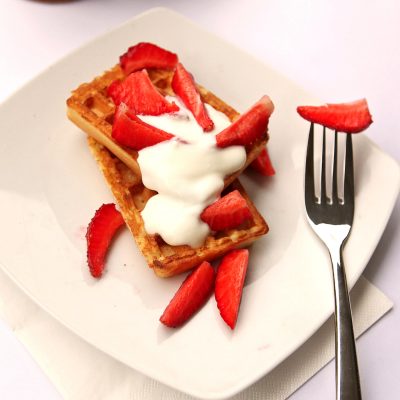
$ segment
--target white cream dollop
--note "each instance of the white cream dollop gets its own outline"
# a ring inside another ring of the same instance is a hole
[[[222,149],[217,147],[215,143],[215,135],[230,125],[230,120],[222,113],[207,105],[207,110],[215,125],[213,132],[204,133],[188,109],[176,98],[169,98],[177,103],[180,108],[179,113],[156,116],[138,116],[145,122],[176,135],[174,139],[162,142],[139,151],[138,162],[141,170],[143,184],[148,188],[159,192],[147,202],[142,214],[146,231],[150,234],[159,234],[165,242],[171,245],[181,245],[185,244],[195,247],[202,245],[210,231],[208,225],[201,221],[200,216],[201,212],[218,198],[224,186],[224,177],[240,169],[246,161],[246,153],[243,146],[232,146]]]

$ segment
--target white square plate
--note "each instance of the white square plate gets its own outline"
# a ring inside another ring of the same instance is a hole
[[[164,9],[155,9],[140,16],[81,48],[48,69],[1,105],[0,182],[0,221],[1,265],[5,272],[44,309],[88,342],[135,369],[177,389],[201,398],[222,398],[233,395],[267,373],[296,349],[322,324],[333,311],[332,281],[328,255],[306,223],[303,207],[303,172],[308,124],[296,115],[296,106],[314,101],[312,97],[279,74],[249,55],[198,27],[181,16]],[[197,80],[242,112],[265,93],[273,98],[276,108],[270,123],[270,152],[278,175],[265,180],[250,174],[241,179],[270,225],[271,232],[252,247],[248,274],[237,327],[232,333],[220,317],[213,297],[189,323],[177,330],[168,330],[157,320],[183,278],[159,279],[147,267],[128,232],[120,233],[109,255],[106,275],[99,281],[90,278],[86,264],[85,227],[97,208],[113,199],[85,144],[85,137],[65,116],[65,101],[71,90],[115,64],[127,47],[139,41],[150,41],[176,52]],[[356,210],[353,232],[344,252],[349,283],[352,287],[366,265],[382,233],[392,210],[399,189],[399,169],[397,164],[363,135],[354,136],[356,181]]]

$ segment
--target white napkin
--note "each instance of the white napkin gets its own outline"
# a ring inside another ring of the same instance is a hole
[[[117,400],[188,400],[193,398],[176,391],[137,372],[112,358],[88,344],[55,320],[29,299],[4,273],[0,270],[0,316],[9,324],[16,335],[25,346],[58,389],[62,396],[68,400],[85,400],[90,399]],[[299,349],[270,373],[243,392],[233,397],[232,400],[283,400],[289,396],[334,357],[334,330],[332,317]],[[362,277],[351,292],[355,333],[359,336],[386,313],[392,306],[391,301],[381,292]]]

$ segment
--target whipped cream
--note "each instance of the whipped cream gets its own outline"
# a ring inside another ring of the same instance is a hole
[[[198,123],[196,121],[193,115],[177,97],[170,96],[166,96],[166,99],[170,102],[174,102],[180,107],[179,111],[175,113],[163,114],[158,116],[142,115],[137,115],[141,120],[151,125],[170,133],[183,140],[191,143],[200,141],[202,142],[215,143],[215,135],[231,124],[230,120],[225,114],[216,110],[208,104],[204,104],[210,117],[214,123],[214,129],[210,132],[205,133]]]
[[[192,247],[197,247],[203,244],[205,239],[210,232],[208,225],[201,221],[200,216],[201,212],[218,198],[224,186],[224,177],[242,168],[246,160],[245,148],[241,146],[232,146],[222,149],[216,146],[215,135],[231,124],[226,115],[206,104],[207,110],[215,126],[212,132],[205,133],[197,123],[190,111],[176,98],[166,97],[170,101],[174,101],[180,108],[179,112],[172,114],[165,114],[158,116],[138,116],[145,122],[175,135],[173,139],[159,143],[139,151],[138,162],[141,170],[143,184],[148,188],[159,192],[147,202],[142,214],[146,231],[150,234],[159,234],[165,242],[171,245],[181,245],[186,244]]]

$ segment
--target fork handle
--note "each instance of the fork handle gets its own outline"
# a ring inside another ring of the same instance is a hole
[[[335,343],[336,365],[336,400],[361,400],[361,393],[357,359],[350,302],[342,253],[343,244],[335,249],[329,248],[333,270],[335,302]]]

